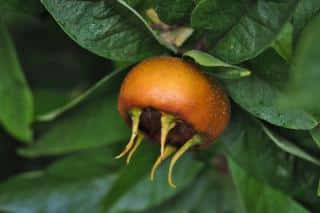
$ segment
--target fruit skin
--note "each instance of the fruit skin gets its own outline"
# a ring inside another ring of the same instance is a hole
[[[158,56],[143,61],[131,69],[125,78],[122,84],[118,101],[118,108],[121,115],[129,124],[130,120],[127,112],[132,108],[137,107],[142,109],[147,107],[151,107],[158,110],[171,114],[191,125],[199,133],[211,140],[217,138],[223,131],[227,125],[230,117],[230,104],[227,96],[220,85],[214,79],[210,79],[204,74],[194,65],[178,58],[166,56]]]

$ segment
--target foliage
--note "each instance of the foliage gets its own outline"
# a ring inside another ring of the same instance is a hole
[[[161,0],[40,0],[0,0],[0,112],[0,212],[171,212],[262,212],[320,212],[320,206],[320,128],[319,124],[320,114],[320,59],[320,4],[318,0]],[[145,140],[133,157],[134,161],[125,168],[123,161],[117,161],[113,159],[129,138],[129,129],[117,112],[117,100],[120,84],[131,66],[147,57],[164,54],[177,56],[196,64],[208,75],[216,77],[226,89],[232,101],[232,114],[229,126],[215,144],[207,149],[187,154],[177,164],[174,176],[178,187],[174,189],[167,186],[166,173],[168,162],[161,166],[154,182],[149,181],[148,172],[159,151],[150,141]],[[155,13],[150,17],[150,8]]]

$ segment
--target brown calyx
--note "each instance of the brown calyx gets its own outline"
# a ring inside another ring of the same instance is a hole
[[[148,107],[143,109],[140,119],[139,129],[149,137],[153,141],[155,141],[160,143],[161,129],[161,121],[160,123],[161,116],[161,112],[157,110],[150,107]],[[185,142],[192,138],[196,133],[196,132],[192,126],[181,120],[177,120],[176,123],[175,127],[170,131],[167,137],[167,140],[166,144],[169,144],[178,147],[182,146]]]

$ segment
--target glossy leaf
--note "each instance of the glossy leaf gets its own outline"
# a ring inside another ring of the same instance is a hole
[[[238,22],[242,15],[244,10],[246,9],[245,1],[225,0],[201,0],[194,9],[192,13],[191,22],[191,26],[197,29],[202,29],[209,30],[212,34],[216,34],[220,35],[226,32]]]
[[[196,63],[202,66],[212,68],[225,68],[225,69],[221,71],[215,70],[210,70],[209,73],[216,75],[221,78],[228,79],[235,79],[245,77],[250,75],[251,71],[245,68],[238,66],[228,64],[213,56],[207,53],[197,50],[192,50],[185,52],[183,56],[192,58]]]
[[[288,20],[292,15],[298,2],[297,0],[282,0],[278,1],[258,1],[254,4],[250,1],[247,2],[247,8],[243,10],[241,17],[237,18],[237,22],[233,24],[217,43],[215,47],[209,52],[229,63],[239,63],[255,57],[272,44]]]
[[[240,105],[241,107],[257,117],[267,121],[275,125],[280,126],[287,128],[294,129],[311,129],[315,127],[318,123],[316,119],[309,114],[303,110],[297,107],[292,106],[288,107],[284,107],[276,100],[284,100],[288,98],[274,87],[256,76],[252,75],[252,76],[238,80],[229,81],[225,82],[230,95],[234,101]]]
[[[186,20],[189,16],[193,6],[194,2],[191,0],[154,0],[154,6],[161,20],[169,24],[175,24],[182,21]]]
[[[192,50],[185,52],[183,56],[186,57],[186,56],[191,58],[197,63],[203,66],[208,67],[227,67],[229,68],[234,67],[234,68],[239,66],[237,66],[231,65],[205,52],[204,52],[197,50]]]
[[[259,123],[244,111],[234,108],[231,122],[225,132],[219,140],[223,143],[227,154],[234,162],[242,168],[251,176],[258,180],[291,196],[300,200],[313,207],[316,212],[319,210],[319,206],[320,198],[317,198],[315,194],[320,173],[318,167],[303,160],[301,160],[283,151],[272,142],[262,129]]]
[[[316,118],[299,106],[297,102],[292,102],[289,107],[281,103],[288,101],[290,96],[285,92],[289,83],[290,64],[283,59],[272,49],[267,50],[254,59],[249,61],[250,69],[252,69],[252,74],[249,78],[241,79],[237,81],[226,81],[226,86],[229,90],[231,96],[234,100],[237,103],[246,110],[258,117],[276,125],[292,129],[310,129],[316,126],[318,122],[317,122]]]
[[[151,35],[145,30],[143,25],[140,22],[133,14],[129,13],[117,3],[99,0],[100,1],[82,1],[74,0],[70,1],[50,0],[42,0],[43,4],[67,34],[81,46],[91,51],[100,56],[115,60],[126,61],[136,61],[149,56],[160,54],[162,51],[160,47]]]
[[[18,139],[26,142],[32,140],[32,135],[31,124],[33,120],[33,100],[31,92],[28,86],[20,65],[11,39],[5,27],[0,21],[0,101],[0,124],[12,135]]]
[[[298,203],[288,196],[272,188],[266,184],[257,180],[251,176],[247,173],[240,167],[231,160],[229,160],[230,169],[234,180],[237,187],[241,195],[247,213],[262,213],[285,212],[305,213],[310,212],[305,209]]]

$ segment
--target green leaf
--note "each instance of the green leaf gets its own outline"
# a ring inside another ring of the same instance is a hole
[[[171,44],[165,40],[160,37],[152,28],[146,20],[133,8],[123,0],[116,0],[131,12],[138,18],[140,19],[140,20],[154,37],[160,44],[167,48],[175,53],[177,53],[178,50]]]
[[[103,211],[109,211],[112,207],[120,198],[134,187],[148,172],[152,166],[153,162],[156,158],[157,152],[156,148],[149,143],[145,143],[143,140],[143,144],[139,148],[133,157],[131,163],[123,169],[120,172],[117,179],[110,190],[105,195],[102,201],[102,207]]]
[[[242,10],[242,14],[240,18],[237,18],[237,22],[233,24],[217,43],[215,47],[209,52],[229,63],[239,63],[252,58],[256,56],[272,44],[288,20],[292,15],[299,0],[261,1],[263,0],[253,3],[247,0],[247,7]],[[237,0],[233,2],[238,2]]]
[[[244,210],[240,202],[240,200],[235,190],[235,187],[233,183],[231,178],[228,173],[221,173],[213,168],[209,167],[206,172],[202,172],[202,174],[195,179],[188,187],[172,199],[144,212],[188,212],[211,213],[219,213],[223,212],[236,213],[244,213]]]
[[[250,77],[237,80],[227,81],[225,83],[230,95],[234,101],[247,111],[257,117],[267,121],[275,125],[280,126],[287,128],[294,129],[304,129],[306,130],[314,128],[318,123],[311,115],[301,109],[297,107],[292,106],[288,107],[284,107],[276,100],[284,100],[288,98],[276,88],[254,75],[250,76]]]
[[[283,151],[276,146],[265,133],[258,121],[243,111],[234,107],[230,124],[223,135],[219,139],[223,144],[227,155],[238,165],[254,178],[304,202],[311,207],[317,212],[320,210],[319,207],[320,198],[317,197],[315,192],[316,190],[320,173],[318,167],[310,163],[300,159]]]
[[[208,67],[230,67],[228,68],[234,67],[234,68],[239,66],[237,66],[231,65],[222,61],[219,59],[205,52],[204,52],[197,50],[191,50],[184,53],[183,56],[187,56],[192,58],[195,62],[203,66]]]
[[[238,189],[242,199],[246,208],[246,213],[266,213],[283,212],[306,213],[310,211],[304,209],[301,205],[285,194],[272,188],[266,184],[257,180],[251,176],[247,173],[240,167],[231,160],[229,160],[229,164],[232,175],[235,183]]]
[[[225,79],[235,79],[245,77],[250,75],[251,71],[245,68],[238,66],[228,64],[213,56],[204,52],[197,50],[191,50],[184,53],[183,56],[192,58],[195,62],[202,66],[212,68],[226,68],[222,71],[214,70],[209,70],[213,72],[209,72],[211,75],[211,73]]]
[[[118,71],[101,80],[88,94],[91,95],[80,97],[80,102],[77,100],[58,111],[58,114],[64,111],[77,104],[77,107],[61,116],[51,124],[49,129],[39,137],[34,145],[20,150],[20,154],[31,157],[34,157],[46,155],[59,155],[67,153],[114,143],[127,141],[129,137],[129,129],[117,111],[117,92],[125,73],[124,71]],[[55,117],[57,114],[53,113]]]
[[[320,14],[307,26],[298,44],[294,58],[293,57],[294,64],[292,68],[290,85],[287,93],[291,94],[291,101],[287,103],[290,104],[293,102],[297,102],[301,106],[309,110],[318,115],[320,114],[320,94],[315,91],[319,91],[320,87],[318,82],[320,78],[320,71],[319,73],[320,65],[319,57],[320,51],[320,44],[318,41],[320,34],[320,28],[318,27],[320,24]]]
[[[293,28],[292,24],[288,22],[284,27],[279,35],[278,35],[277,39],[273,42],[272,46],[277,52],[281,57],[287,61],[290,61],[292,55],[293,37]]]
[[[317,126],[317,127],[311,130],[310,132],[313,139],[320,149],[320,126]]]
[[[242,1],[228,0],[201,0],[194,9],[192,13],[191,20],[191,26],[197,29],[202,29],[209,30],[211,34],[216,34],[220,35],[224,33],[237,23],[241,17],[243,12],[246,8],[246,6]]]
[[[12,135],[18,139],[26,142],[32,140],[32,134],[31,125],[33,118],[33,100],[32,95],[22,71],[12,42],[10,36],[7,31],[5,27],[0,21],[0,100],[0,122],[7,131]]]
[[[182,191],[187,189],[191,182],[196,179],[200,169],[202,168],[202,163],[193,160],[190,154],[188,154],[180,159],[174,172],[174,180],[178,187],[174,189],[169,187],[167,180],[169,161],[160,166],[156,174],[154,181],[150,181],[149,176],[150,168],[155,159],[150,157],[150,163],[146,163],[146,161],[141,161],[139,165],[136,158],[132,162],[134,171],[137,171],[137,166],[143,167],[144,175],[142,178],[132,174],[132,170],[129,168],[125,168],[119,180],[118,179],[119,186],[118,190],[109,191],[108,197],[108,201],[116,199],[112,196],[119,196],[119,193],[123,194],[119,200],[113,206],[110,211],[111,212],[141,211],[161,203],[168,200]],[[152,149],[157,155],[159,151],[159,145],[156,150]],[[128,186],[127,181],[131,182],[130,186],[127,189],[123,186]],[[132,183],[134,178],[136,178],[137,183],[133,185]],[[145,152],[140,152],[139,159],[141,154],[144,155]]]
[[[114,164],[111,148],[94,150],[68,157],[52,165],[44,171],[26,173],[12,178],[0,185],[1,190],[0,195],[0,211],[9,212],[24,212],[28,213],[43,212],[59,212],[63,213],[72,212],[98,212],[99,208],[99,202],[102,197],[110,188],[116,177],[115,174],[116,170]]]
[[[316,164],[314,165],[320,166],[320,160],[314,157],[310,154],[305,151],[290,141],[274,132],[272,130],[262,123],[261,124],[262,128],[264,131],[269,137],[278,147],[287,152],[293,155],[310,162]]]
[[[124,162],[113,159],[118,152],[117,146],[109,146],[96,149],[87,150],[67,157],[52,164],[45,170],[36,172],[26,173],[12,178],[8,181],[0,185],[1,190],[0,195],[0,211],[19,212],[82,212],[100,212],[101,208],[101,201],[107,192],[113,195],[112,199],[108,200],[113,207],[109,212],[113,212],[139,210],[145,209],[164,201],[174,196],[186,187],[196,176],[202,167],[202,163],[194,161],[189,155],[182,158],[177,165],[174,175],[179,187],[174,190],[169,188],[167,184],[167,164],[159,168],[154,182],[150,182],[149,177],[145,175],[150,171],[151,165],[159,153],[159,146],[152,144],[148,141],[146,141],[137,151],[133,157],[130,165],[126,166]],[[120,166],[124,168],[119,172]],[[145,199],[147,195],[149,199]]]
[[[193,7],[194,2],[191,0],[154,0],[154,6],[161,20],[168,24],[175,24],[179,22],[186,21]]]
[[[300,0],[298,5],[293,16],[293,20],[292,20],[294,28],[294,36],[296,41],[299,38],[300,34],[308,23],[309,23],[316,14],[319,14],[320,6],[320,1],[316,0]]]
[[[51,14],[66,33],[81,46],[100,56],[115,60],[124,61],[136,61],[154,55],[158,55],[163,51],[154,39],[144,28],[133,14],[129,13],[122,7],[116,3],[101,0],[95,1],[61,0],[42,0],[42,3]]]
[[[237,103],[246,110],[258,117],[276,125],[292,129],[310,129],[317,125],[317,120],[307,112],[300,107],[298,103],[293,103],[289,106],[285,106],[281,103],[289,99],[288,94],[285,92],[289,81],[289,77],[290,65],[284,60],[272,49],[267,50],[254,59],[249,61],[250,69],[253,70],[252,74],[249,78],[241,79],[237,81],[227,81],[225,82],[231,96],[234,100]]]
[[[273,87],[277,88],[280,92],[286,91],[285,90],[289,80],[290,66],[290,64],[279,55],[274,49],[270,48],[265,51],[255,58],[249,61],[248,62],[248,63],[256,76],[257,75],[261,80],[263,80]]]
[[[200,163],[192,162],[190,158],[183,157],[178,163],[174,175],[177,186],[177,190],[170,189],[167,182],[167,174],[168,164],[162,165],[156,174],[154,182],[148,184],[149,179],[148,175],[156,158],[159,153],[159,146],[154,146],[148,141],[144,141],[143,145],[138,150],[133,158],[131,163],[121,171],[111,190],[106,194],[102,201],[103,209],[105,211],[113,211],[118,212],[121,210],[131,209],[140,210],[150,207],[173,195],[184,188],[195,176],[201,167]],[[150,195],[150,199],[143,202],[141,200],[142,196],[145,199],[146,193]],[[152,188],[147,190],[147,186]],[[141,197],[136,197],[134,196],[141,195]]]
[[[311,130],[292,130],[284,128],[274,128],[274,132],[275,131],[282,136],[288,139],[296,145],[303,149],[303,150],[307,151],[315,156],[319,156],[320,152],[320,151],[314,141],[310,133]]]

